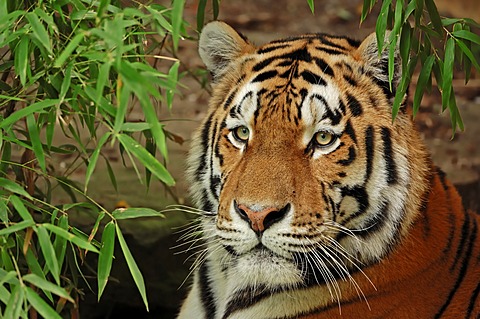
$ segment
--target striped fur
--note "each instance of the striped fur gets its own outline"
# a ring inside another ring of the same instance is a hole
[[[412,122],[408,107],[404,104],[396,120],[392,123],[391,108],[394,93],[389,90],[386,54],[378,54],[375,34],[361,42],[320,34],[307,35],[273,42],[257,48],[225,23],[214,21],[205,27],[200,39],[200,55],[214,77],[214,89],[207,117],[194,137],[189,160],[189,176],[194,203],[205,213],[201,218],[202,249],[196,262],[192,287],[181,309],[179,318],[233,319],[264,318],[376,318],[480,318],[480,242],[477,235],[479,216],[464,210],[456,190],[433,164]],[[396,57],[394,87],[401,76]]]

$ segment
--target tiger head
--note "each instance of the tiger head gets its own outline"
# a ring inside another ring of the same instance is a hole
[[[213,91],[207,116],[194,137],[188,163],[191,191],[196,205],[205,212],[203,220],[203,235],[207,243],[206,259],[234,289],[257,287],[276,289],[333,281],[367,265],[378,262],[402,239],[421,209],[423,196],[428,186],[429,161],[404,101],[396,119],[392,121],[392,107],[395,90],[401,77],[399,54],[395,53],[393,78],[390,85],[388,71],[388,52],[379,53],[375,33],[360,42],[342,37],[314,34],[274,41],[257,48],[224,22],[212,22],[203,29],[199,44],[200,56],[213,76]]]

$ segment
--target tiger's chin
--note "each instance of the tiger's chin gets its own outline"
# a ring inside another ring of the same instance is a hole
[[[262,287],[265,289],[280,289],[297,287],[304,282],[301,271],[298,268],[293,260],[279,255],[264,246],[258,246],[253,249],[243,254],[236,257],[230,272],[231,278],[240,289],[247,287]]]

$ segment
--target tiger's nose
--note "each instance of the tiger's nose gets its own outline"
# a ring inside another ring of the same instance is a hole
[[[234,200],[234,206],[235,210],[239,215],[243,219],[248,222],[251,228],[258,234],[263,232],[270,226],[284,218],[290,209],[290,204],[288,204],[284,207],[280,209],[271,207],[264,208],[260,210],[255,210],[248,207],[242,204],[238,204]]]

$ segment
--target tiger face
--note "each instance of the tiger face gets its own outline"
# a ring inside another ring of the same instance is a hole
[[[373,34],[360,43],[346,38],[315,34],[271,42],[257,48],[225,23],[213,22],[205,27],[200,37],[199,53],[214,79],[213,92],[207,117],[194,137],[188,163],[191,191],[196,204],[205,212],[202,224],[204,237],[208,247],[204,255],[206,264],[214,270],[208,280],[219,282],[212,293],[227,305],[234,295],[242,292],[251,297],[273,292],[317,285],[325,288],[325,300],[340,292],[338,282],[349,278],[364,267],[378,262],[402,240],[421,208],[428,183],[428,159],[406,107],[402,107],[396,119],[392,122],[392,105],[395,92],[389,89],[387,53],[378,54],[376,38]],[[392,88],[396,87],[401,76],[397,53]]]

